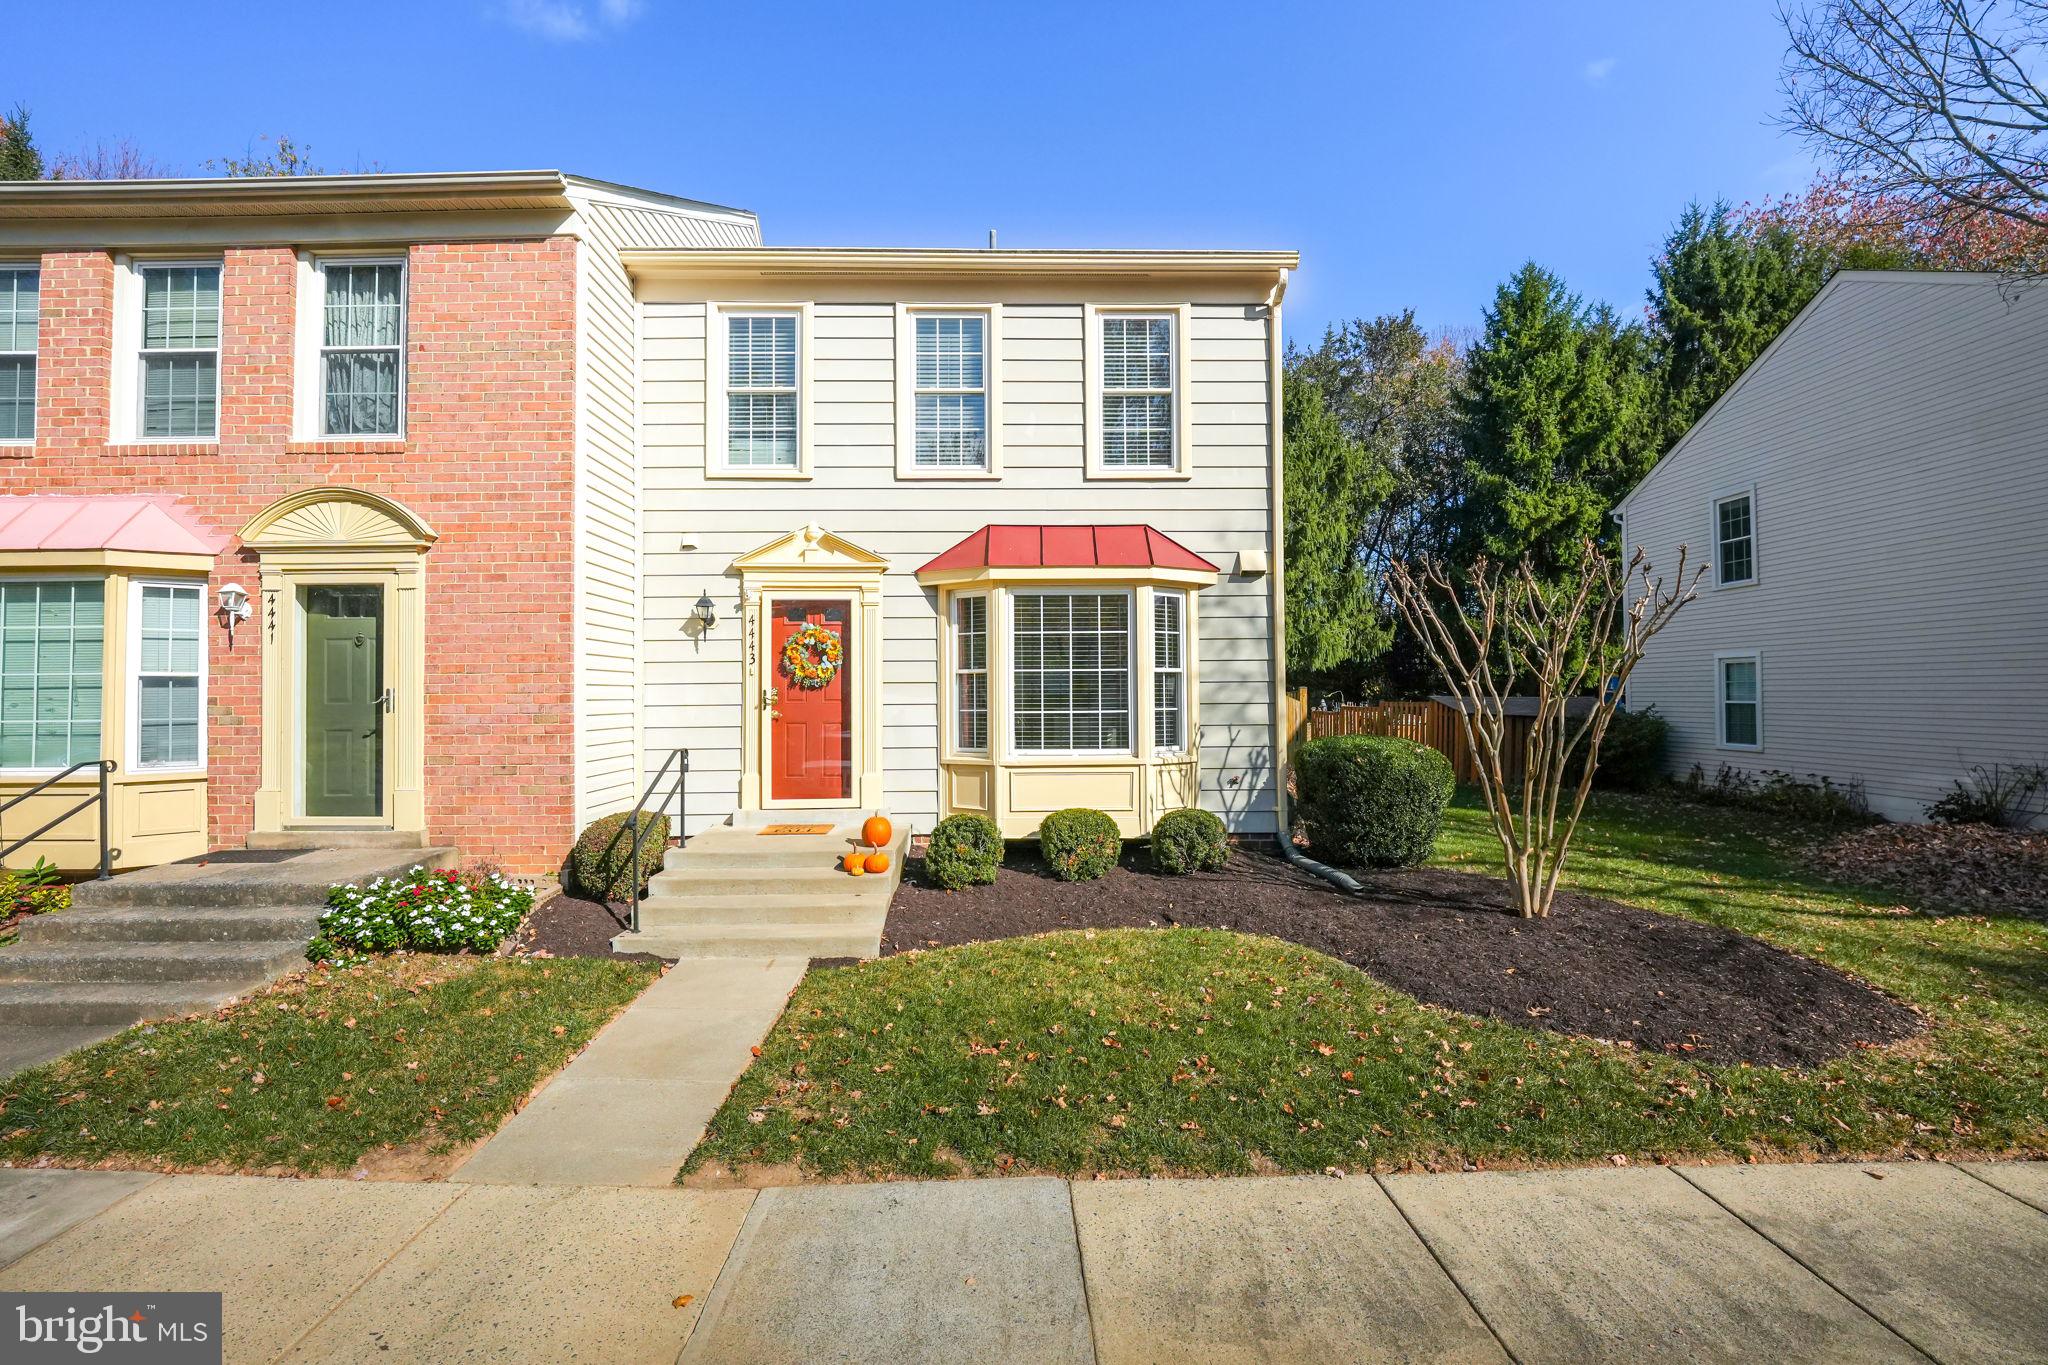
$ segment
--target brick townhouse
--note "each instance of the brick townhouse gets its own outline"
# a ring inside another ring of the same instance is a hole
[[[634,247],[749,246],[760,240],[751,214],[547,172],[41,184],[0,186],[0,801],[75,771],[0,814],[0,845],[33,833],[98,786],[93,761],[111,761],[109,814],[116,869],[161,863],[223,847],[454,843],[526,873],[553,869],[584,815],[629,801],[635,767],[635,304],[620,252]],[[97,811],[69,816],[17,854],[82,868],[98,857]]]

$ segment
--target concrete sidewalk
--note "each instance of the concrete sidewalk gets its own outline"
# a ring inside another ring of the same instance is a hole
[[[227,1358],[234,1361],[517,1360],[1196,1362],[1216,1360],[1695,1361],[2039,1361],[2048,1331],[2048,1164],[1902,1164],[1649,1168],[1508,1174],[1079,1183],[1033,1179],[795,1187],[761,1192],[416,1184],[0,1170],[0,1290],[222,1290]]]
[[[797,956],[768,959],[741,958],[687,959],[675,963],[449,1177],[456,1182],[498,1184],[668,1186],[675,1176],[803,977],[809,960]]]

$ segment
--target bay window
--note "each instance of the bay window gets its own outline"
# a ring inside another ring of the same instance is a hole
[[[1128,753],[1132,745],[1131,682],[1132,666],[1130,593],[1120,590],[1021,591],[1013,594],[1011,642],[1012,747],[1019,753]]]
[[[0,585],[0,769],[54,771],[101,757],[105,604],[102,580],[36,580]]]
[[[1186,747],[1185,682],[1185,594],[1160,591],[1153,598],[1153,746],[1159,752],[1180,752]]]
[[[954,652],[954,747],[960,752],[987,752],[989,745],[988,644],[987,595],[961,594],[953,598]]]
[[[199,767],[203,758],[204,587],[198,584],[140,583],[135,587],[136,743],[133,765],[139,769]]]

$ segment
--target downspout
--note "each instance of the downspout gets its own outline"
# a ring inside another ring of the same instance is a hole
[[[1268,325],[1269,441],[1269,552],[1271,711],[1271,726],[1275,789],[1276,841],[1281,857],[1292,865],[1347,892],[1362,892],[1363,886],[1347,874],[1304,856],[1294,847],[1287,787],[1289,766],[1286,694],[1284,516],[1284,359],[1280,308],[1289,280],[1288,270],[1281,268],[1265,301]]]

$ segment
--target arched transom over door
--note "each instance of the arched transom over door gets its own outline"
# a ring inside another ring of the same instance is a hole
[[[263,653],[262,778],[253,812],[257,843],[319,843],[322,831],[383,828],[425,840],[425,594],[426,562],[436,534],[420,516],[399,502],[359,488],[323,487],[297,492],[269,506],[245,527],[241,539],[259,564],[258,627]]]

